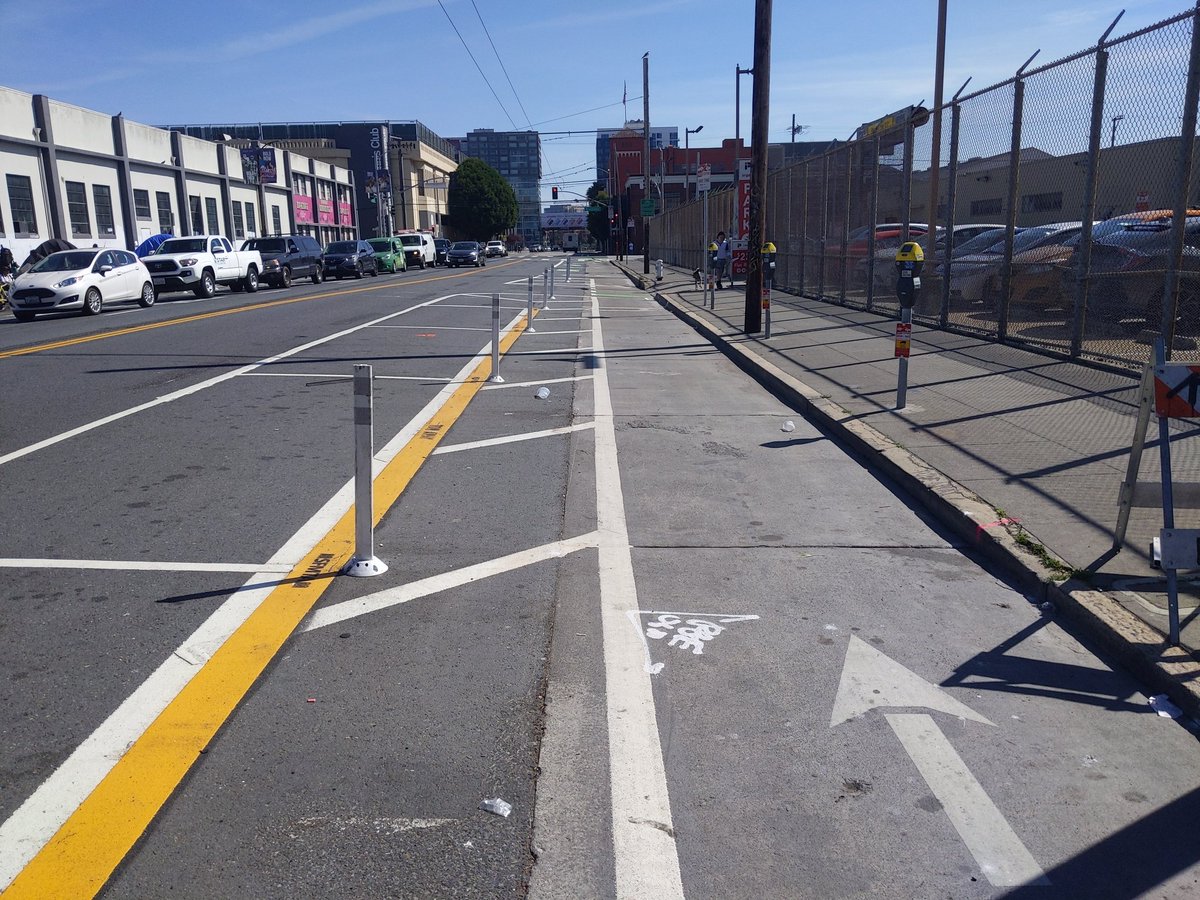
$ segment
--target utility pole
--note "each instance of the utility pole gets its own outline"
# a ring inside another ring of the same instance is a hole
[[[767,153],[769,118],[771,27],[772,19],[772,0],[755,0],[753,81],[751,139],[752,147],[752,170],[750,190],[750,218],[747,253],[748,261],[744,314],[744,332],[750,335],[761,331],[762,271],[761,248],[765,238]]]
[[[932,116],[932,136],[930,174],[930,199],[927,237],[925,252],[925,264],[931,274],[937,271],[937,253],[936,248],[940,169],[940,152],[942,128],[942,113],[947,0],[939,0],[938,15],[935,71],[934,104]]]
[[[793,112],[792,117],[792,122],[790,130],[791,143],[795,143],[796,133],[797,135],[797,130],[795,114]]]
[[[649,102],[649,52],[643,55],[643,97],[644,143],[643,164],[644,198],[652,200],[650,181],[650,125]],[[642,215],[644,249],[643,274],[650,274],[650,217]]]

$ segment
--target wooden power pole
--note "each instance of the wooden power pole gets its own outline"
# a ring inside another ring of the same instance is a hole
[[[765,238],[767,154],[769,115],[771,25],[772,19],[772,0],[755,0],[752,114],[751,132],[752,166],[750,193],[750,219],[747,246],[748,268],[745,293],[744,330],[748,335],[761,331],[762,312],[762,263],[760,250]]]

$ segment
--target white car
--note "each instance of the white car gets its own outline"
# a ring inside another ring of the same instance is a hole
[[[124,250],[92,248],[54,252],[42,259],[14,281],[9,296],[14,317],[19,321],[31,321],[37,313],[79,308],[84,315],[96,315],[102,311],[106,303],[135,300],[143,308],[155,304],[156,294],[148,268],[132,253]]]
[[[503,257],[507,256],[507,249],[504,243],[497,240],[493,240],[486,243],[485,252],[487,257],[492,257],[496,256]]]

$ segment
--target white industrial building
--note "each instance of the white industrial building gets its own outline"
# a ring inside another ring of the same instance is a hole
[[[133,249],[147,237],[163,232],[175,234],[220,233],[235,241],[264,234],[295,233],[314,235],[321,243],[358,236],[352,175],[347,169],[282,150],[274,151],[274,169],[244,165],[242,150],[224,143],[206,141],[16,90],[0,87],[0,244],[10,248],[18,262],[45,239],[58,238],[77,245]]]

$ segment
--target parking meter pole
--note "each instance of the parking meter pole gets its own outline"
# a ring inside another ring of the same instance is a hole
[[[491,343],[492,373],[488,379],[489,383],[503,383],[504,379],[500,376],[500,297],[499,293],[492,293],[492,339]]]
[[[895,259],[897,275],[896,293],[900,304],[901,318],[896,330],[895,355],[899,360],[896,409],[906,408],[906,400],[909,356],[911,347],[912,311],[915,304],[916,294],[920,287],[920,276],[925,255],[919,244],[913,241],[905,241],[898,250]]]
[[[527,324],[526,331],[529,333],[536,333],[533,324],[533,306],[534,284],[533,276],[529,276],[527,280]]]
[[[343,570],[344,574],[356,577],[369,577],[387,572],[388,567],[373,554],[373,381],[372,366],[358,363],[354,368],[355,487],[355,554]]]
[[[896,407],[903,410],[906,406],[906,399],[909,357],[905,355],[899,358],[897,397]],[[900,323],[911,329],[912,315],[912,307],[902,307]]]
[[[771,335],[771,293],[776,262],[777,247],[771,242],[767,241],[762,245],[761,252],[763,287],[761,303],[765,322],[765,338],[769,339]]]

